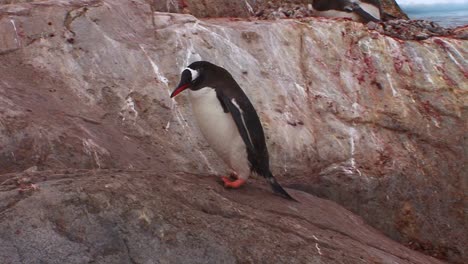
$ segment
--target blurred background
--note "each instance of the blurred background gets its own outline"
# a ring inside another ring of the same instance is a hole
[[[454,27],[463,26],[468,24],[468,0],[398,0],[396,1],[404,11],[412,19],[424,19],[436,22],[445,27]]]

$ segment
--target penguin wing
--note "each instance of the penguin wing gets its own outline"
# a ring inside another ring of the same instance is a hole
[[[255,149],[254,145],[253,138],[249,132],[249,128],[246,122],[245,114],[250,114],[245,112],[239,105],[234,98],[230,99],[230,98],[222,94],[217,94],[218,98],[222,103],[224,109],[224,107],[230,112],[232,117],[245,144],[249,153],[255,153]],[[257,113],[252,113],[255,114]]]
[[[227,95],[220,91],[218,91],[219,95],[218,97],[226,107],[229,113],[230,112],[242,139],[246,146],[247,153],[247,157],[253,170],[260,175],[266,177],[269,172],[269,157],[262,125],[255,109],[246,95],[239,89],[237,93]]]

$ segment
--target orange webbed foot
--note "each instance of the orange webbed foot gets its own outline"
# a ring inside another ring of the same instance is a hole
[[[246,180],[240,179],[234,180],[236,181],[231,181],[229,177],[223,176],[222,179],[224,183],[225,188],[232,188],[236,189],[239,188],[246,183]]]

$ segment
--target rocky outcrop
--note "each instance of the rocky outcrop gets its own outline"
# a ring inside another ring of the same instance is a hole
[[[314,1],[310,0],[291,0],[287,1],[277,0],[206,0],[202,1],[194,0],[163,0],[152,0],[151,2],[156,11],[178,13],[189,13],[199,18],[214,17],[242,17],[246,18],[255,15],[256,17],[269,19],[276,18],[301,18],[307,16],[312,16],[316,15],[309,6]],[[394,0],[383,0],[381,2],[384,15],[384,19],[408,19],[407,15],[403,12]]]
[[[402,10],[398,4],[395,0],[381,0],[382,7],[385,14],[391,18],[391,17],[399,19],[408,19],[408,17]]]
[[[427,254],[461,263],[466,260],[465,189],[467,90],[466,41],[447,37],[433,37],[423,41],[403,41],[382,35],[359,23],[319,18],[252,22],[229,18],[200,20],[190,15],[154,12],[155,6],[142,1],[45,1],[0,6],[0,173],[5,174],[2,191],[1,232],[14,240],[13,218],[23,218],[34,207],[36,211],[24,221],[29,231],[35,224],[37,234],[56,242],[65,257],[77,242],[91,259],[110,253],[107,262],[125,255],[111,253],[127,246],[136,263],[144,262],[145,254],[135,241],[140,234],[159,246],[154,225],[147,229],[131,210],[144,210],[158,220],[153,205],[173,199],[172,211],[184,204],[181,195],[195,197],[179,216],[181,222],[167,224],[190,230],[189,215],[210,224],[218,216],[203,211],[196,203],[209,203],[220,210],[248,210],[241,218],[247,226],[253,225],[251,236],[264,236],[272,223],[256,224],[258,219],[277,219],[287,203],[265,190],[256,190],[262,183],[254,183],[239,192],[227,192],[215,186],[214,179],[200,176],[225,173],[223,166],[198,133],[185,96],[173,101],[168,95],[178,80],[180,71],[191,61],[205,59],[224,67],[232,73],[254,103],[265,126],[274,174],[284,185],[332,200],[363,217],[365,221],[395,240]],[[254,261],[274,251],[272,246],[259,253],[239,244],[232,252],[226,249],[239,237],[225,235],[220,230],[198,236],[191,233],[173,233],[175,246],[164,245],[168,258],[197,250],[197,241],[204,240],[209,248],[217,241],[224,241],[216,253],[206,252],[199,258],[216,262],[246,253],[236,261]],[[321,201],[326,204],[320,221],[338,222],[337,214],[350,215],[343,210],[331,214],[336,205],[295,190],[304,206],[286,209],[287,215],[296,209],[301,213],[281,216],[297,223],[303,223],[308,235],[298,238],[317,258],[316,240],[309,237],[315,232],[330,227],[301,222],[316,218]],[[397,254],[396,243],[379,247],[365,258],[370,261],[387,262],[388,256],[399,263],[429,263],[433,261],[414,252]],[[98,205],[108,209],[92,225],[93,237],[83,219],[91,215],[79,209],[95,210],[79,199],[80,186],[84,186],[83,197],[98,194]],[[14,174],[34,166],[45,173],[39,173],[39,191],[17,182],[16,187],[31,198],[21,196],[9,187],[21,174]],[[26,236],[9,246],[8,256],[29,258],[25,251],[48,252],[36,245],[42,243]],[[88,172],[82,177],[50,176],[61,180],[48,182],[48,175],[57,175],[59,170],[68,168],[92,170],[123,169],[122,173]],[[369,227],[344,223],[338,233],[345,237],[358,227],[372,231],[364,243],[390,243]],[[353,243],[339,239],[340,248],[328,241],[319,248],[340,252]],[[298,232],[279,226],[282,234],[290,233],[285,251],[292,248]],[[263,208],[254,219],[247,218],[263,203],[276,205],[274,214]],[[113,245],[91,252],[85,250],[101,243],[108,233]],[[61,225],[58,211],[53,213],[56,204],[67,217]],[[343,255],[357,257],[352,251],[362,251],[351,246]],[[124,189],[103,189],[114,181]],[[304,252],[297,262],[312,258]],[[171,212],[162,212],[160,217],[172,218]],[[179,245],[190,241],[190,250]],[[191,186],[188,190],[177,189],[179,185]],[[345,262],[338,258],[324,263]],[[142,170],[155,172],[124,172],[128,170]],[[381,249],[393,247],[389,255]],[[124,195],[136,195],[135,202]],[[227,203],[237,203],[233,209]],[[125,246],[125,239],[133,241]]]

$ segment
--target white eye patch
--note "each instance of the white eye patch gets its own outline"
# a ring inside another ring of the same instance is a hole
[[[191,74],[192,80],[193,81],[199,76],[199,72],[190,68],[186,68],[185,70],[189,70]]]

